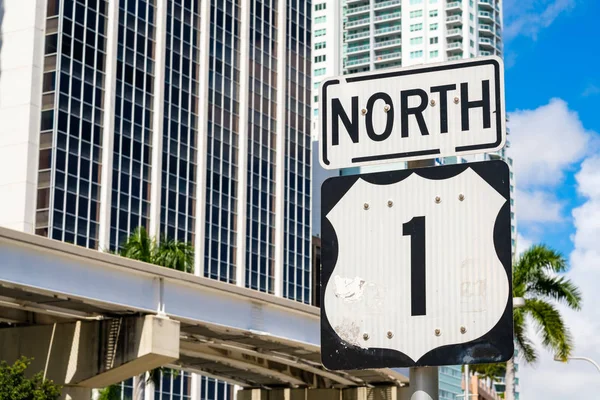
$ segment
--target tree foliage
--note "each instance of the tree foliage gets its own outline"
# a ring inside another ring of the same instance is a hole
[[[565,361],[570,354],[573,346],[572,338],[569,330],[555,304],[562,304],[574,310],[581,310],[582,300],[581,292],[575,284],[564,276],[568,269],[568,265],[564,257],[558,252],[544,245],[534,245],[524,252],[513,266],[513,297],[519,297],[525,300],[525,306],[513,310],[513,325],[516,347],[526,363],[535,363],[538,356],[532,340],[527,335],[528,329],[527,325],[528,321],[532,321],[537,334],[541,335],[543,347]],[[486,378],[490,378],[506,376],[506,393],[502,397],[510,400],[514,399],[513,389],[514,385],[514,364],[511,358],[508,363],[475,365],[471,367],[473,371]]]
[[[489,378],[492,382],[498,382],[505,376],[506,372],[506,363],[495,363],[493,364],[485,364],[473,365],[469,367],[471,372],[476,373],[481,378],[485,379]]]
[[[61,394],[61,387],[57,385],[52,381],[44,378],[41,372],[34,374],[31,378],[26,377],[26,371],[30,364],[32,359],[21,357],[13,365],[9,365],[4,361],[0,362],[0,400],[57,400]]]
[[[565,273],[568,269],[568,264],[560,253],[544,245],[535,245],[523,253],[513,267],[513,297],[521,297],[525,299],[525,307],[514,309],[514,331],[517,347],[527,363],[534,363],[537,359],[537,352],[527,334],[527,316],[529,316],[542,340],[542,346],[552,352],[557,356],[565,361],[570,354],[573,346],[571,334],[556,306],[557,303],[565,305],[574,310],[581,310],[582,298],[580,290],[567,278],[558,274]]]
[[[107,387],[101,390],[100,391],[99,395],[98,400],[121,400],[121,388],[120,386],[115,384]]]
[[[185,272],[193,272],[193,264],[194,256],[193,247],[187,243],[164,237],[157,243],[156,239],[151,237],[144,227],[138,227],[122,245],[119,254],[124,257],[157,265]]]

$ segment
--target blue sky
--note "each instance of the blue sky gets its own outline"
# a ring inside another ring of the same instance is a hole
[[[568,276],[582,289],[584,308],[578,313],[563,309],[566,322],[571,328],[575,344],[574,354],[588,356],[600,362],[600,292],[598,288],[600,281],[600,149],[599,143],[600,121],[600,42],[596,33],[600,14],[600,0],[504,0],[504,10],[506,99],[511,131],[509,152],[514,157],[517,192],[515,200],[521,250],[529,244],[543,242],[561,251],[572,265]],[[574,398],[593,398],[600,392],[600,376],[590,363],[573,361],[566,365],[552,361],[552,354],[541,352],[540,361],[534,366],[522,366],[519,372],[521,399],[557,399],[572,398],[575,393],[588,393]],[[534,328],[529,333],[535,337]]]
[[[585,129],[600,133],[600,121],[597,117],[600,98],[600,45],[593,28],[598,23],[600,14],[600,2],[592,0],[584,1],[556,1],[508,0],[504,4],[505,20],[505,30],[508,35],[505,47],[505,61],[506,99],[508,111],[535,109],[546,104],[554,97],[566,101],[569,109],[577,113]],[[570,168],[566,168],[564,183],[556,187],[555,194],[559,201],[564,202],[563,215],[567,219],[566,223],[546,225],[544,236],[533,234],[537,240],[541,240],[568,254],[573,250],[573,245],[569,237],[574,231],[574,227],[568,223],[568,211],[583,201],[577,197],[574,176],[578,165],[576,161]],[[553,19],[541,21],[535,18],[554,6],[558,7]],[[522,234],[530,233],[531,227],[526,223],[519,227]],[[540,143],[539,151],[533,157],[543,157],[544,143]],[[512,25],[520,26],[522,19],[526,23],[517,31],[510,30]]]

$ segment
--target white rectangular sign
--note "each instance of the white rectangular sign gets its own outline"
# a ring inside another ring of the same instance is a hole
[[[321,129],[320,158],[322,166],[327,169],[334,169],[412,160],[497,151],[503,147],[506,141],[505,120],[503,64],[500,58],[493,56],[454,62],[336,77],[325,80],[322,84],[321,107]]]

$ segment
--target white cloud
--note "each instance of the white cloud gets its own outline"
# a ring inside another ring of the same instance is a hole
[[[578,162],[586,155],[590,141],[591,133],[584,128],[577,113],[569,109],[567,103],[560,99],[552,99],[548,104],[533,110],[519,110],[509,114],[510,119],[509,126],[511,133],[509,137],[511,144],[510,153],[514,159],[514,167],[518,186],[522,189],[538,186],[559,184],[563,179],[563,171],[567,168]]]
[[[534,242],[528,238],[523,236],[519,233],[517,233],[517,247],[516,254],[520,256],[524,251],[528,249],[532,246]]]
[[[560,307],[574,339],[575,347],[573,355],[586,356],[600,363],[600,291],[597,286],[600,281],[600,156],[595,156],[585,160],[576,176],[578,190],[586,199],[585,203],[572,211],[576,231],[573,237],[574,250],[569,257],[571,268],[567,276],[582,290],[583,300],[583,308],[581,312],[576,312]],[[584,361],[571,361],[567,364],[554,362],[550,353],[540,352],[540,359],[535,368],[522,365],[519,373],[521,385],[521,398],[553,400],[569,398],[595,398],[600,391],[600,374],[591,364]]]
[[[517,189],[515,196],[517,220],[521,223],[538,223],[561,222],[563,219],[561,215],[562,205],[557,201],[553,195],[547,192],[539,190],[529,191],[525,191]]]
[[[588,97],[593,96],[600,94],[600,86],[598,86],[594,84],[591,84],[587,86],[582,93],[583,98],[584,97]]]
[[[526,36],[536,40],[539,32],[543,29],[548,27],[565,11],[570,11],[575,5],[575,0],[509,0],[504,3],[505,17],[505,23],[504,38],[508,41],[520,35]]]

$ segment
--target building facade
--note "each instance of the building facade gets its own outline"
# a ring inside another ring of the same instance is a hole
[[[195,250],[195,274],[307,303],[311,303],[311,141],[312,5],[310,1],[254,0],[4,0],[0,36],[0,165],[6,173],[1,174],[0,225],[99,250],[116,250],[137,227],[144,226],[151,234],[193,243]],[[194,375],[166,376],[156,389],[157,400],[171,395],[183,398],[225,398],[232,388]]]
[[[312,118],[313,122],[311,128],[314,140],[317,140],[318,128],[319,104],[319,88],[323,79],[339,73],[342,60],[342,39],[340,11],[344,0],[313,0],[313,52],[312,89]]]

